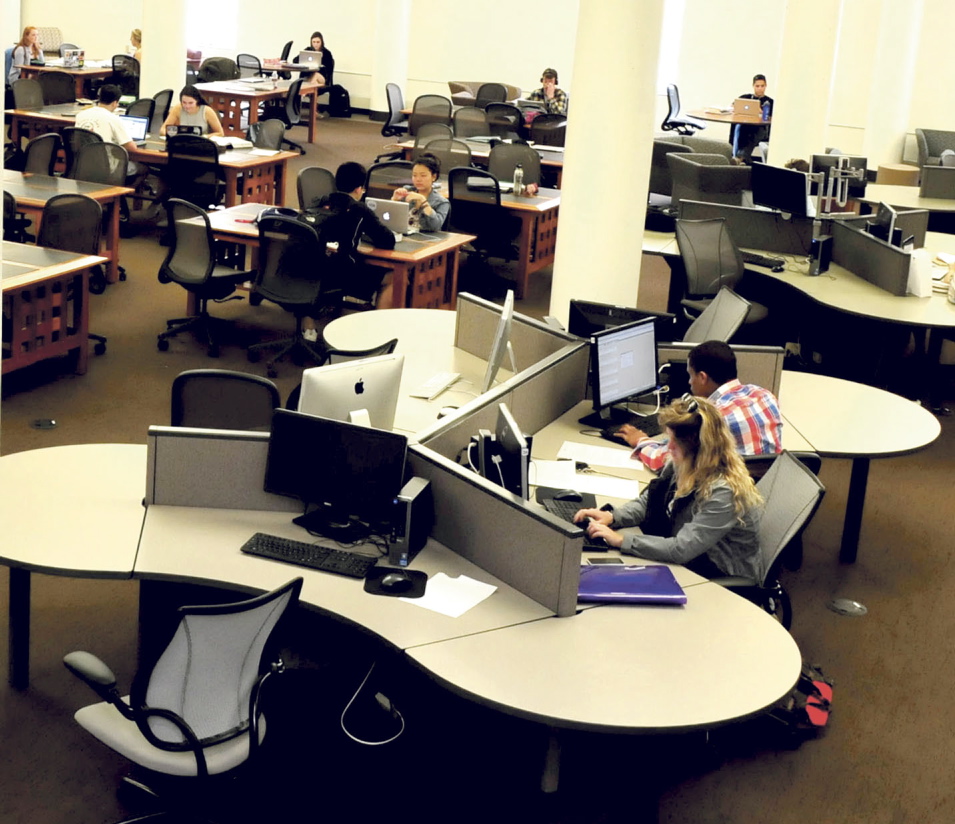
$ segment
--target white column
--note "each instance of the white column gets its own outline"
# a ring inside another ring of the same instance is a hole
[[[570,298],[581,298],[633,306],[636,302],[641,258],[641,238],[645,216],[653,136],[655,127],[657,66],[664,0],[645,0],[639,3],[580,2],[576,47],[566,143],[557,246],[549,313],[566,322]]]
[[[407,85],[408,47],[410,35],[411,0],[377,0],[374,41],[370,46],[373,57],[372,67],[370,109],[372,113],[385,113],[389,110],[384,86],[388,83],[397,83],[404,91]]]
[[[874,6],[881,12],[877,40],[873,45],[869,76],[871,86],[862,153],[868,160],[868,169],[876,169],[879,163],[899,163],[902,158],[915,78],[915,71],[923,13],[923,0],[883,0]]]
[[[144,0],[142,4],[143,58],[141,68],[140,97],[151,97],[161,90],[171,88],[174,92],[173,100],[177,101],[179,92],[185,81],[186,53],[186,15],[185,0],[164,0],[160,3]]]
[[[768,94],[775,100],[768,160],[773,165],[782,166],[792,158],[809,160],[812,154],[824,152],[829,118],[830,84],[833,72],[838,30],[839,5],[829,0],[789,0],[786,9],[778,80],[768,77]]]

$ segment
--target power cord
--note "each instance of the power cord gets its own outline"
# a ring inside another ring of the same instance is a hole
[[[403,716],[390,700],[380,692],[375,694],[375,700],[382,709],[387,712],[400,723],[399,731],[389,738],[379,741],[367,741],[353,734],[347,729],[345,718],[350,709],[368,681],[377,663],[373,662],[361,683],[343,710],[340,719],[340,725],[343,732],[352,740],[360,744],[371,746],[378,746],[390,743],[397,739],[405,731],[405,722]]]

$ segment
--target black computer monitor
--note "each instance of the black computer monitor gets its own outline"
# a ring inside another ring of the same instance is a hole
[[[596,333],[591,336],[591,369],[594,413],[579,420],[582,424],[601,428],[628,422],[634,414],[624,409],[616,409],[615,405],[651,392],[658,386],[655,319],[651,317]]]
[[[828,183],[830,170],[838,165],[841,159],[846,159],[847,167],[853,169],[861,169],[862,173],[861,180],[853,178],[848,180],[848,186],[847,193],[848,197],[861,197],[865,196],[866,186],[867,158],[863,157],[827,154],[812,155],[811,162],[811,172],[816,173],[823,173],[825,177],[822,183],[822,194],[826,195],[828,188]],[[833,196],[839,196],[834,186]]]
[[[371,532],[386,531],[389,526],[395,496],[401,490],[404,478],[408,437],[400,434],[287,410],[275,410],[272,422],[264,485],[266,492],[297,498],[303,502],[304,516],[294,521],[314,532],[342,539],[342,527],[348,527],[348,540],[356,540]]]
[[[805,173],[761,163],[754,163],[751,167],[751,186],[754,205],[767,207],[798,217],[807,217],[808,178]]]
[[[648,318],[656,319],[656,336],[658,341],[670,341],[674,339],[676,316],[671,313],[572,299],[569,305],[568,330],[571,334],[581,338],[590,339],[594,333]]]
[[[901,229],[896,229],[896,212],[894,208],[884,202],[880,202],[875,217],[867,220],[866,229],[869,234],[879,239],[897,246],[901,246]]]

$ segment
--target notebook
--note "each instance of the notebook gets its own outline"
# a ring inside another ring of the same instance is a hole
[[[687,600],[682,587],[678,584],[669,567],[662,565],[607,565],[591,566],[581,566],[578,602],[631,603],[674,605],[684,605]]]
[[[365,203],[371,211],[375,213],[381,223],[391,231],[398,234],[408,234],[410,230],[410,205],[406,202],[374,198],[366,198]]]
[[[146,139],[150,120],[146,117],[126,115],[117,115],[124,126],[131,140],[139,146],[143,144]]]
[[[762,112],[761,102],[757,99],[753,98],[736,98],[733,103],[733,114],[751,116],[755,118],[761,118]]]

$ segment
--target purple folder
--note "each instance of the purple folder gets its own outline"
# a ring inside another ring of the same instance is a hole
[[[581,567],[578,602],[631,603],[682,605],[687,601],[684,591],[675,579],[669,567],[662,565],[585,565]]]

